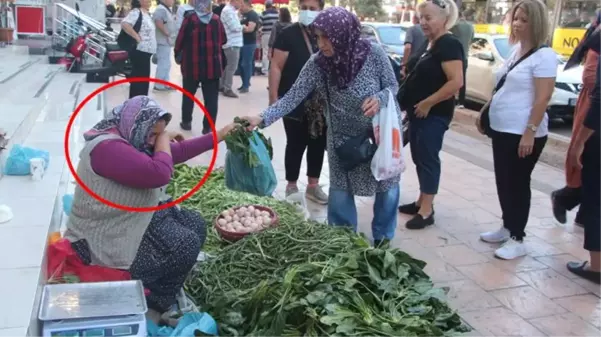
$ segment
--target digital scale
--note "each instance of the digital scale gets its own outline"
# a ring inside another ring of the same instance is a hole
[[[147,332],[145,315],[148,309],[146,303],[142,282],[138,280],[127,281],[88,283],[60,284],[46,285],[43,290],[38,318],[42,321],[42,337],[147,337]]]

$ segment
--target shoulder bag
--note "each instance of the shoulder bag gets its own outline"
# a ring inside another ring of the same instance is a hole
[[[121,49],[130,53],[136,49],[138,43],[133,37],[128,34],[122,29],[119,34],[117,38],[117,43]],[[143,16],[142,10],[138,9],[139,16],[133,26],[134,32],[139,33],[142,24]]]
[[[519,64],[530,56],[541,48],[533,48],[525,54],[514,63],[508,67],[508,69],[505,73],[499,80],[493,90],[491,98],[484,107],[481,112],[479,121],[481,130],[483,130],[485,135],[489,137],[492,137],[494,131],[490,125],[490,105],[495,94],[501,89],[505,82],[507,77],[508,73],[512,70]]]

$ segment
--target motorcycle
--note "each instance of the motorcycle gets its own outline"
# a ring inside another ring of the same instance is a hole
[[[67,67],[69,72],[86,73],[86,82],[95,82],[108,83],[111,76],[119,76],[128,77],[131,73],[131,66],[128,52],[120,48],[117,42],[98,42],[102,40],[97,37],[102,32],[88,27],[84,27],[78,15],[77,19],[83,29],[82,33],[70,40],[65,47],[65,51],[73,56],[67,59],[63,62]],[[87,66],[85,61],[87,57],[86,52],[92,56],[99,56],[90,46],[92,41],[96,44],[103,46],[105,50],[101,65],[96,64]],[[76,10],[79,15],[79,7],[76,3]]]

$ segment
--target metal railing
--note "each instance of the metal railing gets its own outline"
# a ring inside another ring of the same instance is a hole
[[[84,54],[84,64],[102,63],[106,50],[106,44],[115,42],[117,37],[117,33],[105,30],[107,23],[102,23],[82,13],[77,11],[73,8],[61,3],[54,3],[53,10],[52,32],[53,36],[53,44],[60,47],[64,47],[73,39],[87,32],[88,28],[91,29],[92,34],[88,37],[87,43],[88,47]]]

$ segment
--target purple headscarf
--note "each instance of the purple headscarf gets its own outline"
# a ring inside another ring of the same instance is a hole
[[[355,78],[361,69],[371,49],[371,45],[368,40],[361,38],[360,23],[359,19],[353,14],[347,10],[341,7],[329,7],[320,13],[311,25],[325,34],[332,44],[335,54],[331,57],[326,57],[323,53],[319,52],[317,56],[316,63],[325,73],[334,78],[339,89],[345,89]]]
[[[85,140],[89,141],[101,135],[110,134],[118,135],[127,141],[134,147],[140,151],[147,152],[149,135],[152,129],[159,119],[165,116],[169,122],[170,116],[155,100],[145,96],[136,96],[126,101],[112,110],[110,117],[101,121],[83,135]]]

